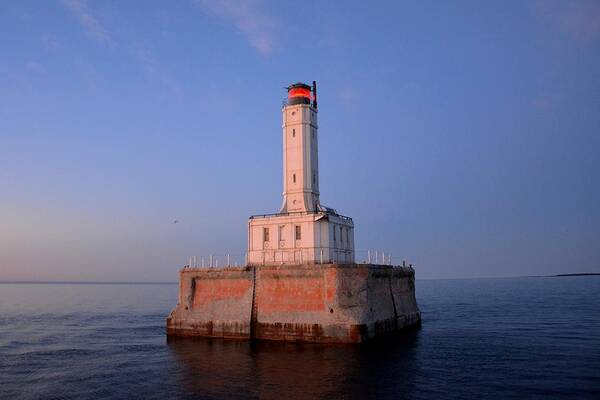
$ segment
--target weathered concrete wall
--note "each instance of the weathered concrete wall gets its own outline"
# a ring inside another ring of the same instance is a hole
[[[410,268],[372,265],[305,264],[299,265],[266,266],[224,269],[220,270],[198,269],[183,269],[180,273],[180,292],[179,303],[167,320],[168,335],[185,335],[313,342],[361,342],[380,335],[397,331],[420,323],[420,313],[416,303],[414,291],[414,270]]]
[[[171,313],[167,321],[168,334],[232,338],[250,338],[250,316],[252,307],[253,287],[253,271],[244,268],[212,269],[187,269],[180,270],[179,300],[176,307]]]

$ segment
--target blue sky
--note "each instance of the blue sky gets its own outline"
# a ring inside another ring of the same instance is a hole
[[[357,249],[389,251],[397,262],[403,259],[415,263],[418,278],[532,275],[582,271],[600,272],[600,3],[596,1],[399,2],[183,1],[4,1],[0,8],[0,280],[97,280],[174,281],[187,256],[245,252],[247,216],[277,211],[281,197],[281,102],[291,81],[319,81],[321,202],[355,219]]]

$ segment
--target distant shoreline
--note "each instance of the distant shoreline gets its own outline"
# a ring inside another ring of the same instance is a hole
[[[175,281],[171,282],[151,282],[129,281],[28,281],[24,280],[14,281],[4,281],[0,280],[0,284],[70,284],[93,285],[175,285],[179,283]],[[513,276],[515,277],[470,277],[448,278],[422,278],[417,280],[435,280],[458,279],[496,279],[519,278],[569,277],[588,276],[600,276],[600,273],[590,272],[583,273],[569,273],[549,275]]]
[[[171,285],[178,284],[178,282],[137,282],[133,281],[129,282],[119,281],[0,281],[0,284],[66,284],[99,285]]]

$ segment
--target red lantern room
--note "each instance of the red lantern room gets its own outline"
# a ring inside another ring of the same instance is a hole
[[[316,83],[313,83],[313,87],[303,83],[299,82],[291,85],[287,88],[288,92],[288,98],[287,105],[306,104],[310,105],[312,101],[314,107],[316,108]]]

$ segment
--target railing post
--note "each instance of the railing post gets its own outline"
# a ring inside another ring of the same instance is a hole
[[[229,268],[230,264],[230,256],[231,255],[227,254],[227,265]]]
[[[320,249],[320,264],[323,264],[323,249]]]
[[[210,255],[210,266],[212,269],[213,265],[213,255]]]

